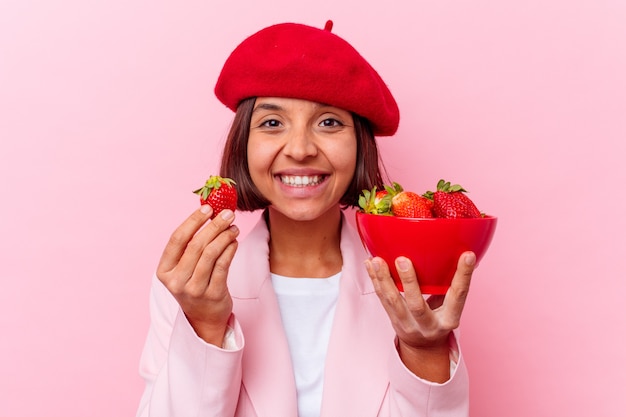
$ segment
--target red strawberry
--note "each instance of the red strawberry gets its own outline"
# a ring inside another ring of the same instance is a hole
[[[371,214],[390,214],[391,199],[387,190],[383,190],[377,191],[377,187],[375,187],[371,190],[364,190],[359,198],[359,206],[363,212]]]
[[[399,217],[422,218],[432,218],[433,214],[432,210],[433,202],[429,199],[416,193],[409,191],[404,191],[402,187],[397,183],[393,182],[393,187],[385,187],[391,197],[391,211],[394,215]]]
[[[482,215],[474,203],[465,194],[466,190],[458,184],[452,185],[442,179],[437,183],[437,191],[433,192],[427,192],[427,195],[432,196],[434,204],[433,209],[435,217],[444,218],[475,218],[482,217]]]
[[[229,178],[223,178],[219,176],[211,176],[206,182],[203,187],[193,192],[199,195],[201,204],[209,204],[213,209],[212,219],[220,212],[225,209],[236,210],[237,206],[237,194],[234,181]]]

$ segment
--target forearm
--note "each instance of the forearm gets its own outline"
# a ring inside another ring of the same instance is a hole
[[[217,325],[198,323],[194,323],[190,321],[190,324],[197,335],[201,339],[205,341],[206,343],[211,344],[217,347],[223,347],[224,343],[224,339],[228,328],[227,323]]]
[[[417,376],[425,380],[438,383],[443,383],[450,379],[450,348],[447,342],[434,347],[413,348],[399,341],[397,347],[400,358],[409,371]]]
[[[435,355],[438,366],[434,367],[437,373],[441,372],[441,366],[445,367],[442,373],[449,373],[449,378],[442,383],[436,382],[416,374],[416,370],[411,370],[400,357],[399,341],[397,341],[396,350],[390,357],[390,380],[391,384],[390,395],[391,416],[420,415],[435,417],[467,417],[469,413],[469,384],[467,370],[457,340],[457,335],[454,331],[449,338],[449,344],[445,357],[445,366],[440,363],[444,361],[439,354]],[[429,353],[421,352],[419,360],[424,361],[429,361]],[[424,373],[418,367],[417,371],[424,375],[431,372],[427,369]],[[411,359],[419,359],[412,356]]]

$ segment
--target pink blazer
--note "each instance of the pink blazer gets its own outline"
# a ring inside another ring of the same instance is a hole
[[[143,417],[205,416],[224,417],[297,417],[296,392],[287,341],[282,327],[279,309],[270,279],[267,242],[270,235],[262,219],[240,244],[229,274],[229,288],[235,304],[230,324],[234,331],[238,348],[233,350],[220,349],[198,338],[184,316],[175,300],[157,278],[153,277],[150,302],[151,324],[140,363],[140,373],[147,383],[136,415]],[[395,334],[373,288],[363,263],[367,255],[354,228],[343,219],[341,247],[344,262],[340,286],[340,291],[326,361],[321,417],[369,417],[467,416],[469,407],[467,371],[456,342],[453,351],[458,355],[456,368],[450,380],[443,384],[432,383],[418,378],[404,367],[398,356],[395,345]]]

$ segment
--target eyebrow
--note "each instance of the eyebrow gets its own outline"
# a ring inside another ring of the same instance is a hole
[[[282,107],[276,104],[270,103],[262,103],[258,105],[253,109],[253,114],[258,111],[261,110],[278,111],[283,109]]]
[[[277,104],[271,103],[263,103],[256,105],[252,112],[253,114],[256,112],[261,110],[278,111],[284,110],[285,109],[281,106]],[[332,107],[332,106],[321,103],[315,103],[316,107],[323,107],[327,106]]]

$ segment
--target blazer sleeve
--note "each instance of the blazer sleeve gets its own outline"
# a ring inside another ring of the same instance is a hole
[[[444,383],[435,383],[419,378],[407,369],[400,359],[396,351],[390,355],[390,396],[391,416],[404,416],[415,415],[433,417],[469,417],[469,382],[468,373],[457,341],[459,334],[456,329],[451,340],[451,363],[456,363],[451,366],[451,378]]]
[[[223,417],[234,416],[241,388],[243,335],[239,324],[232,315],[229,324],[234,333],[235,349],[221,349],[205,342],[197,336],[174,298],[156,276],[153,276],[150,294],[150,326],[140,361],[139,373],[145,381],[145,387],[137,412],[137,417],[206,416]]]

